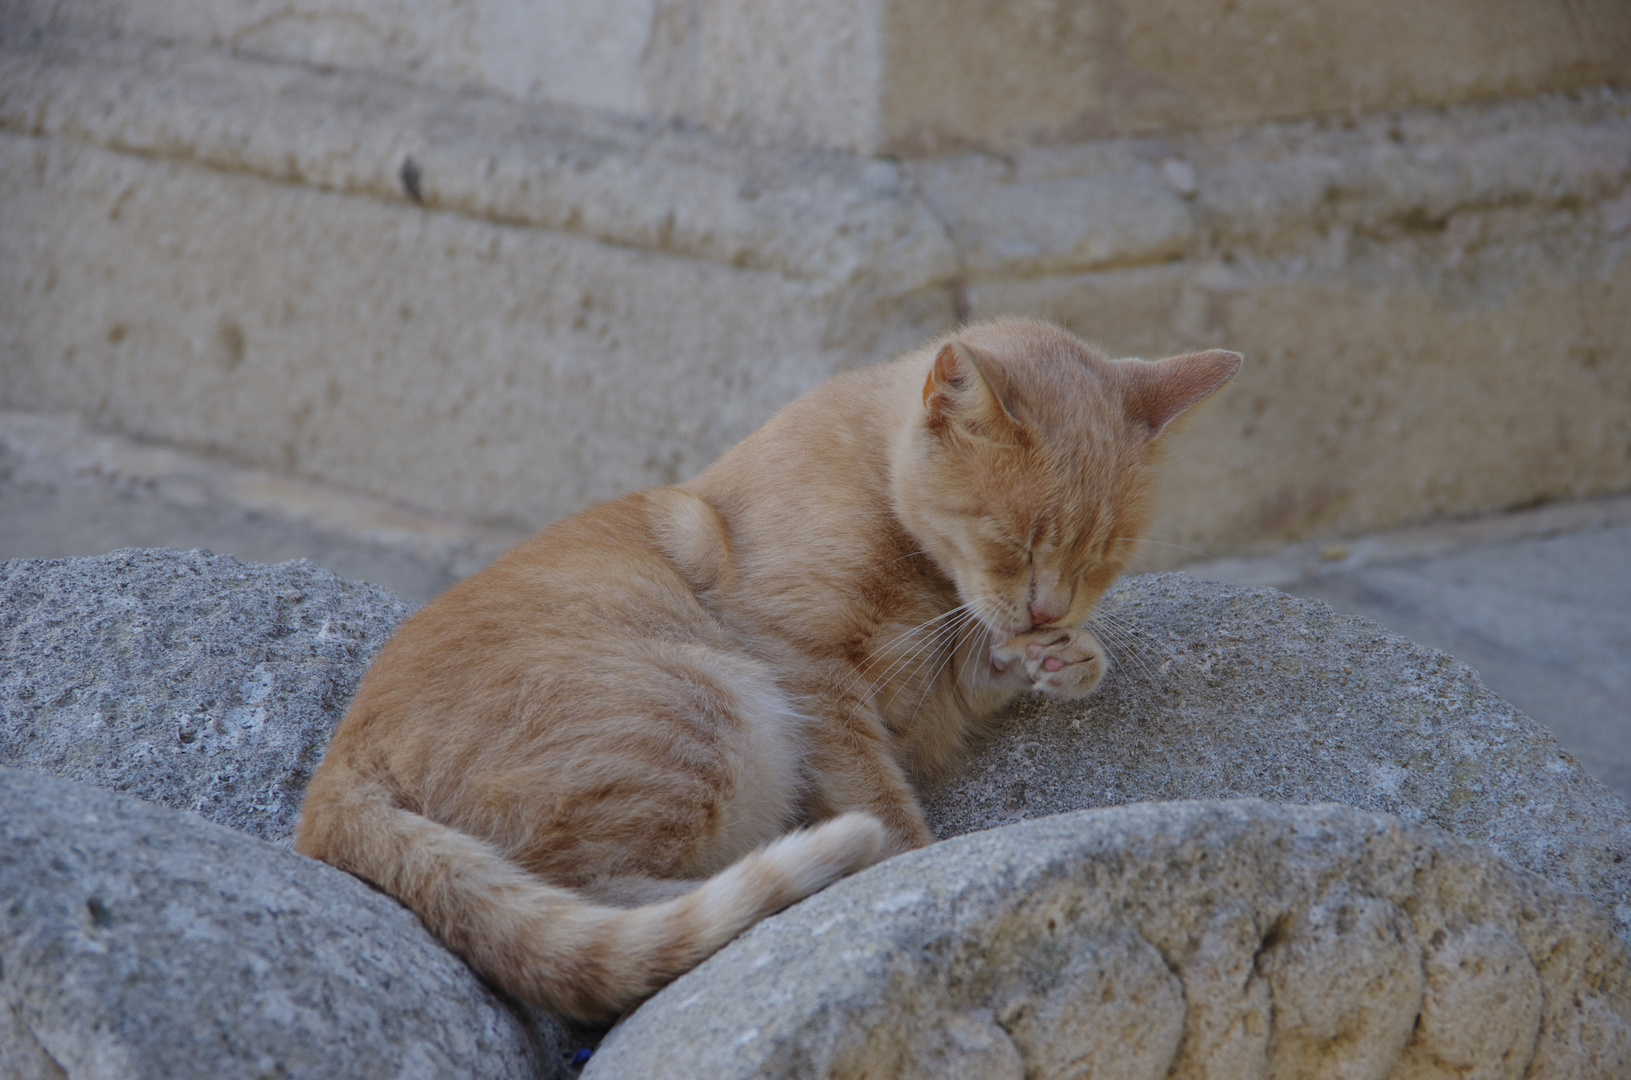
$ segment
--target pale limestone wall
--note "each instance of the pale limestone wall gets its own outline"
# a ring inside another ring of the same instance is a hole
[[[1042,80],[1069,37],[1020,33],[1037,11],[1100,13],[1093,5],[1016,5],[979,41],[933,45],[967,23],[910,28],[905,5],[733,2],[593,6],[595,34],[562,16],[549,35],[516,22],[498,35],[530,82],[510,80],[458,20],[532,17],[530,6],[370,6],[371,35],[399,50],[345,52],[350,16],[256,15],[257,25],[312,30],[272,42],[237,33],[254,9],[201,0],[69,0],[51,7],[24,0],[0,16],[0,405],[76,412],[107,429],[203,450],[469,519],[536,527],[606,494],[691,475],[796,393],[844,367],[884,358],[966,318],[1023,311],[1052,317],[1117,354],[1150,356],[1220,344],[1246,353],[1244,373],[1176,440],[1153,565],[1282,538],[1324,536],[1631,485],[1631,90],[1532,91],[1625,80],[1618,26],[1592,4],[1423,4],[1421,25],[1462,41],[1472,26],[1530,41],[1535,50],[1484,49],[1465,68],[1397,66],[1420,42],[1385,48],[1330,15],[1326,81],[1291,63],[1262,66],[1251,94],[1213,82],[1262,50],[1212,48],[1186,112],[1160,132],[1024,147],[1026,140],[1109,130],[1068,118],[1018,131],[1001,116],[1027,93],[988,81],[1004,71]],[[917,63],[922,88],[951,69],[980,91],[961,135],[918,123],[891,87]],[[890,160],[800,145],[887,145],[909,132],[914,153],[979,140],[1018,148]],[[701,128],[547,103],[553,78],[592,105],[704,116]],[[1150,41],[1228,41],[1198,0]],[[1244,2],[1229,15],[1284,33],[1306,16]],[[1093,115],[1136,129],[1162,114],[1118,97]],[[1226,125],[1275,111],[1345,116]],[[1154,10],[1127,8],[1115,23],[1128,35]],[[1369,34],[1404,17],[1381,4]],[[1005,33],[1034,47],[1004,61]]]
[[[888,32],[884,117],[877,148],[902,153],[930,153],[969,144],[999,148],[1125,133],[1181,130],[1321,115],[1346,115],[1631,81],[1631,19],[1622,0],[1534,3],[1517,0],[1081,0],[1017,3],[1006,0],[882,0]]]
[[[1195,417],[1173,446],[1158,539],[1203,550],[1237,547],[1265,538],[1334,535],[1524,502],[1625,490],[1631,474],[1631,94],[1377,117],[1342,129],[1293,124],[1183,141],[1104,141],[1079,150],[1035,150],[1003,165],[974,155],[915,165],[912,172],[958,238],[971,313],[1025,312],[1053,318],[1120,354],[1152,356],[1221,344],[1243,351],[1248,360],[1229,390]]]
[[[462,516],[538,526],[599,497],[692,475],[785,402],[858,358],[899,352],[952,322],[950,297],[934,278],[952,268],[952,248],[927,208],[904,199],[895,171],[838,158],[799,169],[710,141],[665,141],[629,127],[551,125],[533,109],[493,100],[458,101],[178,48],[102,44],[31,52],[0,67],[0,189],[8,192],[0,248],[6,402],[82,413],[107,427],[212,450]],[[399,165],[416,154],[423,208],[402,191]]]
[[[1009,151],[1022,146],[1095,137],[1447,104],[1631,82],[1631,19],[1622,0],[1370,0],[818,0],[237,0],[15,0],[14,21],[64,30],[210,44],[262,56],[386,73],[421,81],[491,89],[515,97],[683,119],[752,141],[827,146],[868,154],[931,155],[970,146]]]
[[[442,213],[404,213],[373,202],[69,145],[44,146],[0,136],[0,182],[33,192],[7,201],[21,227],[7,226],[0,247],[4,292],[24,300],[7,328],[38,362],[9,369],[6,394],[13,403],[85,413],[104,426],[193,446],[496,523],[548,521],[592,500],[693,474],[784,402],[838,368],[845,354],[816,344],[834,334],[832,303],[768,275]]]
[[[643,58],[668,6],[661,0],[537,0],[232,0],[12,0],[6,21],[65,33],[144,38],[230,48],[242,54],[381,73],[417,81],[481,87],[517,97],[568,102],[635,113],[650,112],[654,98],[643,74]]]

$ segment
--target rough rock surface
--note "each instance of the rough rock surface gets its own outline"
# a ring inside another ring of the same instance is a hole
[[[1271,590],[1239,588],[1170,575],[1129,579],[1106,600],[1100,622],[1116,665],[1094,698],[1063,705],[1024,700],[954,780],[925,801],[941,837],[1069,810],[1138,801],[1251,797],[1291,803],[1339,802],[1438,825],[1600,902],[1626,935],[1631,927],[1631,810],[1563,753],[1548,732],[1487,690],[1468,667],[1371,624]],[[39,768],[204,815],[276,842],[287,842],[305,783],[367,664],[407,611],[393,596],[301,562],[269,567],[201,552],[125,551],[98,558],[0,563],[0,764]]]
[[[1116,895],[1157,897],[1162,918],[1190,922],[1189,944],[1171,945],[1154,930],[1138,929],[1098,941],[1095,952],[1025,952],[1032,944],[971,953],[937,945],[921,962],[958,956],[954,1018],[916,1042],[918,1029],[902,1019],[899,1039],[869,1049],[920,1071],[960,1069],[999,1075],[1019,1062],[1037,1061],[1046,1076],[1048,1054],[1064,1053],[1038,1032],[1070,1029],[1072,1003],[1045,995],[1006,1013],[995,1004],[997,972],[1012,971],[1042,987],[1085,980],[1134,1001],[1142,1027],[1129,1027],[1126,1044],[1170,1064],[1166,1045],[1179,1046],[1179,1065],[1197,1044],[1185,1032],[1218,1043],[1218,1054],[1266,1055],[1294,1074],[1332,1041],[1394,1047],[1419,1075],[1510,1075],[1510,1060],[1484,1061],[1489,1041],[1472,1019],[1488,1013],[1488,1031],[1525,1031],[1535,1010],[1539,1060],[1568,1040],[1569,1015],[1582,1024],[1577,1042],[1581,1061],[1608,1060],[1621,1053],[1623,945],[1604,945],[1589,933],[1545,949],[1500,910],[1526,926],[1546,924],[1551,910],[1570,927],[1586,926],[1583,901],[1558,899],[1518,871],[1501,869],[1476,846],[1457,845],[1415,823],[1438,825],[1462,840],[1489,846],[1566,890],[1585,893],[1607,911],[1623,935],[1631,919],[1630,810],[1565,756],[1545,731],[1490,693],[1464,665],[1387,633],[1367,621],[1337,616],[1322,604],[1300,601],[1271,590],[1242,589],[1172,575],[1128,580],[1107,601],[1101,623],[1118,665],[1096,697],[1068,706],[1023,702],[958,777],[926,802],[942,837],[1105,803],[1250,796],[1291,803],[1337,801],[1400,815],[1407,825],[1360,815],[1333,825],[1335,810],[1127,808],[1123,817],[1076,817],[1073,822],[1155,822],[1155,833],[1122,850],[1116,864],[1138,888],[1117,895],[1099,869],[1088,877],[1094,899],[1059,900],[1047,884],[1059,876],[1044,856],[1044,839],[1072,826],[1036,822],[1036,831],[1005,831],[1003,841],[970,840],[1005,845],[1006,868],[986,891],[1018,898],[1037,888],[1025,911],[1041,911],[1057,901],[1070,920],[1099,920]],[[203,813],[236,828],[286,843],[306,780],[368,662],[407,609],[381,590],[341,580],[307,562],[265,567],[203,552],[129,550],[98,558],[0,564],[0,764],[21,764]],[[109,894],[141,902],[176,890],[134,870],[122,877],[115,873],[78,874],[100,890],[72,900],[85,948],[95,953],[98,932],[119,925]],[[844,966],[881,976],[889,987],[914,984],[918,976],[889,964],[916,964],[919,952],[881,945],[873,952],[828,948],[820,919],[805,926],[815,974]],[[860,980],[851,991],[839,987],[821,1015],[822,1035],[798,1035],[800,1050],[774,1068],[840,1060],[810,1048],[831,1043],[832,1054],[848,1053],[842,1032],[852,1015],[872,1024]],[[0,1015],[0,1036],[14,1046],[49,1045],[39,1018],[85,1011],[78,1006],[27,1013],[17,1002],[56,992],[13,979],[17,966],[7,953],[0,990],[11,1011]],[[223,907],[218,922],[198,922],[184,905],[157,919],[131,920],[130,950],[151,930],[157,950],[188,925],[213,926],[203,937],[214,942],[240,924],[248,935],[266,921],[265,908],[248,903],[242,912]],[[51,806],[56,825],[6,813],[4,829],[33,828],[42,835],[85,822],[73,798],[32,795],[27,773],[6,773],[0,781],[1,797]],[[56,867],[45,862],[41,875],[76,880],[75,860],[150,859],[158,844],[78,829],[87,839]],[[1528,963],[1543,988],[1589,967],[1580,1010],[1547,1020],[1550,998],[1515,989],[1502,980]],[[965,870],[977,878],[958,841],[892,864],[915,878],[955,881]],[[873,915],[898,915],[917,927],[940,916],[940,894],[913,885],[888,892]],[[1230,888],[1255,889],[1251,899],[1218,900],[1215,890],[1192,902],[1159,881],[1170,871],[1174,880],[1210,880],[1200,865],[1233,866]],[[1335,946],[1320,936],[1327,921],[1335,934],[1373,933],[1382,967],[1343,974],[1330,958],[1354,952],[1352,940]],[[1293,836],[1325,836],[1309,850],[1360,853],[1309,879],[1290,854]],[[198,868],[216,857],[265,861],[264,848],[252,839],[240,839],[236,857],[231,855],[232,835],[206,831],[210,852],[191,846]],[[716,1013],[686,1022],[717,1033],[743,1002],[758,997],[750,979],[742,993],[703,993]],[[1413,993],[1418,968],[1423,1020],[1413,1044],[1396,1038],[1404,1020],[1383,1006]],[[1387,991],[1366,1007],[1321,1011],[1295,1001],[1339,1000],[1353,981]],[[1423,877],[1400,885],[1405,848],[1462,853],[1428,860]],[[166,814],[119,802],[116,812],[93,811],[101,820],[134,827]],[[691,1028],[639,1037],[649,1054],[688,1060],[650,1047],[690,1045]],[[678,1023],[649,1018],[680,999],[667,990],[619,1030],[642,1031],[641,1025]],[[1226,983],[1250,1000],[1226,1016],[1204,1000]],[[631,1035],[617,1034],[595,1066],[603,1076],[630,1050]],[[1198,968],[1192,982],[1175,959],[1199,949],[1224,950]],[[1256,994],[1275,994],[1273,1038],[1263,1034]],[[1198,852],[1192,865],[1156,841],[1182,834],[1181,850]],[[1453,974],[1494,964],[1491,986]],[[10,874],[26,853],[8,838],[4,866]],[[346,879],[287,854],[292,866],[353,885]],[[1448,885],[1432,885],[1441,865],[1464,867]],[[1405,1046],[1427,1046],[1444,1066],[1435,1074],[1421,1054]],[[353,922],[342,920],[336,940],[362,940]],[[1179,985],[1163,980],[1151,956],[1166,959]],[[710,970],[755,940],[752,935],[710,963]],[[276,1024],[298,1013],[263,1003]],[[1018,936],[1033,944],[1048,937],[1034,926]],[[1301,968],[1293,964],[1299,949],[1319,954]],[[1440,940],[1424,920],[1440,919],[1447,937]],[[1138,832],[1123,823],[1104,834],[1125,837]],[[1363,1063],[1351,1075],[1390,1075]],[[939,1016],[940,1005],[924,1001],[921,1016]],[[807,978],[783,972],[783,982],[803,985]],[[1295,825],[1311,812],[1319,827]],[[1285,936],[1299,926],[1307,931],[1303,938]],[[253,893],[228,887],[227,898]],[[895,1002],[877,1009],[919,1008]],[[550,1041],[561,1034],[545,1021]],[[756,1025],[743,1023],[733,1039]],[[632,1064],[625,1074],[644,1075]],[[1224,929],[1208,930],[1208,918]]]
[[[400,600],[373,586],[344,580],[308,561],[265,566],[203,551],[131,550],[94,558],[12,561],[0,564],[0,765],[29,767],[190,811],[264,839],[288,845],[306,784],[372,657],[409,611]]]
[[[956,778],[925,801],[932,822],[942,837],[1069,810],[1131,802],[1252,797],[1287,803],[1338,802],[1439,826],[1461,838],[1480,842],[1562,887],[1590,895],[1611,915],[1623,937],[1631,934],[1631,809],[1561,750],[1550,733],[1489,691],[1467,666],[1360,619],[1272,590],[1221,585],[1174,574],[1128,579],[1106,600],[1098,623],[1116,664],[1094,697],[1071,704],[1024,700]]]
[[[1440,830],[1341,806],[1291,807],[1244,801],[1140,805],[1074,813],[959,838],[887,861],[761,924],[631,1014],[602,1044],[584,1077],[747,1077],[1120,1078],[1272,1077],[1416,1078],[1623,1077],[1631,1066],[1631,953],[1593,905]]]
[[[561,1071],[558,1032],[549,1022],[535,1023],[503,1004],[396,903],[337,870],[186,814],[31,771],[0,768],[0,1072],[6,1076],[170,1078],[269,1077],[546,1077]]]

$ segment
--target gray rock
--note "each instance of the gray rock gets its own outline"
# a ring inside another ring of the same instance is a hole
[[[1251,798],[1298,804],[1337,802],[1435,825],[1492,849],[1560,886],[1592,897],[1613,919],[1622,937],[1631,938],[1631,810],[1560,748],[1550,733],[1489,691],[1467,666],[1362,619],[1337,615],[1323,603],[1296,599],[1274,590],[1221,585],[1176,574],[1129,578],[1106,599],[1100,624],[1116,665],[1094,697],[1075,703],[1022,702],[952,781],[925,799],[931,822],[942,837],[1069,810],[1142,801]]]
[[[0,769],[0,1072],[7,1076],[140,1078],[303,1077],[532,1077],[562,1074],[556,1029],[530,1021],[494,996],[405,909],[340,871],[189,815],[27,770]]]
[[[940,836],[948,836],[1065,810],[1129,802],[1250,796],[1291,803],[1338,801],[1444,827],[1599,903],[1624,935],[1631,924],[1631,811],[1562,752],[1546,732],[1488,691],[1466,667],[1367,623],[1276,592],[1217,585],[1174,575],[1128,580],[1106,602],[1104,624],[1118,665],[1096,697],[1068,705],[1023,701],[957,777],[925,801]],[[382,590],[344,581],[307,562],[268,567],[201,552],[125,551],[99,558],[0,564],[0,764],[19,764],[130,792],[287,844],[305,783],[368,663],[408,609]],[[1453,967],[1519,964],[1503,929],[1470,931],[1423,960],[1351,975],[1390,988],[1387,999],[1410,1000],[1410,971],[1422,971],[1422,1029],[1438,1042],[1452,1059],[1481,1053],[1488,1040],[1468,1017],[1498,1017],[1492,1032],[1525,1025],[1529,999],[1510,987],[1445,990],[1488,1006],[1447,1013],[1431,992]],[[1049,998],[999,1031],[980,1018],[949,1021],[909,1048],[914,1070],[993,1075],[1053,1053],[1043,1033],[1071,1027],[1074,1005]],[[1145,947],[1126,937],[1105,945],[1104,962],[1136,991],[1139,1051],[1155,1063],[1184,1031],[1169,1005],[1187,1000],[1192,1024],[1196,989],[1167,981]],[[1391,909],[1360,906],[1340,917],[1386,937],[1398,923]],[[0,1038],[29,1046],[41,1028],[0,1015]],[[1338,992],[1285,973],[1286,993],[1322,999]],[[1307,1019],[1307,1031],[1350,1030],[1352,1018]],[[1083,967],[1065,980],[1085,985],[1109,977]],[[1373,1020],[1396,1034],[1398,1015]]]
[[[403,602],[374,586],[344,580],[305,560],[270,567],[204,551],[128,550],[93,558],[12,561],[0,564],[0,765],[29,767],[201,814],[224,825],[288,846],[306,784],[366,667],[409,610]]]
[[[1592,903],[1435,828],[1341,806],[1297,807],[1244,801],[1138,805],[1066,814],[955,839],[881,863],[760,924],[630,1015],[608,1036],[583,1075],[592,1078],[889,1076],[906,1078],[1203,1077],[1485,1078],[1624,1077],[1631,1068],[1631,952]]]

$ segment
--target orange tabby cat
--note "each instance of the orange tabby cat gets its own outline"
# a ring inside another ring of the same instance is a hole
[[[970,327],[890,364],[842,375],[798,399],[693,481],[604,502],[552,527],[418,612],[381,651],[308,790],[296,846],[394,894],[479,972],[517,998],[581,1019],[607,1019],[644,998],[761,918],[881,858],[932,842],[912,785],[951,766],[971,729],[1021,689],[1074,698],[1090,693],[1107,669],[1104,648],[1084,625],[1146,528],[1154,453],[1169,422],[1231,378],[1241,359],[1218,350],[1153,362],[1108,359],[1055,326],[1006,319]]]

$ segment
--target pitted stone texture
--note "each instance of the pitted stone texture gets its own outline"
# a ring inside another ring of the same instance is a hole
[[[560,1031],[549,1021],[524,1018],[505,1005],[436,942],[409,911],[340,871],[186,814],[27,770],[0,770],[0,1074],[47,1076],[153,1078],[286,1077],[548,1077],[560,1073]]]
[[[1294,807],[1242,801],[1139,805],[1067,814],[955,839],[887,861],[761,924],[633,1013],[602,1044],[583,1076],[782,1078],[884,1076],[1283,1078],[1620,1077],[1631,1067],[1631,955],[1606,918],[1585,901],[1440,830],[1342,806]]]
[[[1337,615],[1323,603],[1295,599],[1275,590],[1228,586],[1176,574],[1129,578],[1104,601],[1097,623],[1115,663],[1095,696],[1075,703],[1024,700],[951,782],[925,800],[930,820],[941,837],[1070,810],[1140,801],[1258,798],[1287,803],[1337,802],[1431,824],[1483,844],[1568,890],[1586,893],[1610,914],[1623,937],[1631,934],[1631,809],[1560,749],[1551,734],[1488,690],[1469,667],[1362,619]]]
[[[374,586],[344,580],[305,560],[269,567],[203,551],[129,549],[94,558],[12,561],[0,564],[0,765],[29,767],[183,809],[276,843],[289,844],[304,790],[366,667],[409,609],[399,600]]]

